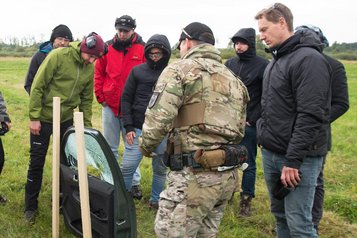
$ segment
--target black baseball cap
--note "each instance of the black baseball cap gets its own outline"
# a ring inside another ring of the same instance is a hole
[[[202,23],[198,22],[192,22],[184,28],[183,27],[182,32],[180,36],[179,41],[176,45],[175,49],[179,47],[181,41],[187,38],[189,39],[201,41],[214,45],[215,43],[215,39],[212,30],[206,25]]]
[[[123,29],[128,31],[133,30],[136,28],[136,20],[131,17],[132,16],[126,15],[124,15],[116,19],[115,24],[115,28],[118,29]]]

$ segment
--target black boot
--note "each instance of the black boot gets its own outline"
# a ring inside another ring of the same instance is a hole
[[[247,217],[251,215],[251,204],[252,197],[247,195],[242,195],[240,201],[239,207],[239,211],[238,213],[240,216]]]
[[[131,192],[134,199],[136,199],[140,200],[142,197],[142,192],[140,188],[140,185],[133,185],[131,189]]]
[[[2,205],[6,203],[7,201],[6,197],[5,197],[1,195],[0,196],[0,205]]]

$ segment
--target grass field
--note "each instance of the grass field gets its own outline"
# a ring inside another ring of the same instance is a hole
[[[52,155],[50,149],[45,167],[43,183],[39,201],[40,214],[37,219],[35,225],[30,226],[23,220],[24,198],[24,190],[29,158],[28,97],[23,87],[24,78],[31,58],[0,58],[0,90],[3,94],[12,120],[12,130],[2,138],[6,154],[6,159],[4,169],[0,179],[0,194],[4,194],[8,199],[8,203],[0,207],[0,237],[51,237],[51,161]],[[348,77],[350,101],[350,110],[332,125],[333,135],[333,148],[329,154],[325,168],[325,176],[326,198],[324,215],[320,228],[320,237],[327,238],[357,237],[357,117],[357,62],[344,62]],[[274,220],[269,211],[269,201],[263,178],[260,155],[257,159],[258,168],[257,173],[256,197],[253,201],[253,215],[248,218],[238,218],[236,215],[239,197],[237,193],[232,203],[227,207],[219,232],[219,237],[244,237],[248,238],[263,237],[274,237]],[[150,195],[150,187],[152,174],[150,159],[144,158],[141,167],[144,198],[140,201],[136,201],[137,215],[138,237],[155,237],[153,227],[155,213],[147,208],[147,202]],[[101,129],[100,107],[93,101],[94,118],[93,123],[94,128]],[[60,228],[60,237],[73,237],[66,228],[61,219]]]

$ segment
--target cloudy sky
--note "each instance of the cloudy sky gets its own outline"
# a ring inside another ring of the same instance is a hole
[[[81,38],[94,30],[107,41],[114,36],[115,32],[114,24],[115,18],[125,14],[130,15],[138,21],[136,31],[142,36],[145,41],[152,35],[157,33],[164,34],[169,38],[171,44],[175,44],[183,27],[194,21],[199,21],[211,27],[217,40],[217,47],[225,47],[229,42],[229,38],[239,29],[245,27],[254,27],[257,31],[257,23],[254,17],[257,12],[275,2],[270,0],[176,0],[128,0],[124,1],[104,0],[80,0],[76,1],[64,0],[59,1],[47,0],[18,0],[14,1],[2,1],[0,19],[0,39],[4,40],[10,37],[35,37],[37,41],[49,40],[52,29],[59,24],[66,24],[71,30],[75,38]],[[294,17],[294,27],[303,24],[312,24],[320,27],[330,42],[346,43],[357,42],[357,14],[352,0],[327,1],[323,0],[280,0],[292,10]]]

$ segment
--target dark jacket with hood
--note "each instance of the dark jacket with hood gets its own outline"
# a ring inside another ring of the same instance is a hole
[[[26,76],[25,81],[24,87],[28,94],[30,94],[31,88],[33,81],[34,78],[37,72],[39,67],[46,57],[49,52],[53,49],[53,42],[49,41],[46,41],[40,45],[39,49],[34,55],[31,60],[29,68]]]
[[[121,99],[121,106],[123,117],[123,121],[126,132],[132,131],[136,128],[141,129],[144,122],[146,109],[151,97],[157,81],[161,73],[168,63],[171,55],[171,49],[170,44],[166,36],[157,34],[154,34],[148,41],[145,47],[145,53],[146,63],[144,63],[134,67],[131,71],[126,82]],[[150,59],[149,54],[151,48],[159,48],[163,50],[163,56],[157,63]]]
[[[331,83],[331,104],[330,123],[334,122],[338,118],[344,114],[349,108],[349,102],[348,89],[346,73],[345,69],[342,63],[335,59],[329,56],[324,54],[325,58],[326,58],[330,65],[332,70]],[[331,148],[331,127],[329,131],[328,146],[328,150],[332,149]]]
[[[256,122],[260,116],[261,110],[261,101],[262,87],[263,77],[264,71],[269,62],[269,61],[261,57],[256,55],[256,36],[254,28],[242,28],[232,37],[232,41],[235,43],[238,41],[242,41],[249,46],[248,50],[243,53],[237,53],[237,56],[226,61],[225,65],[238,76],[239,76],[247,88],[249,93],[250,100],[247,105],[247,120],[251,125],[255,125]]]
[[[275,49],[270,50],[274,57],[265,70],[263,83],[262,106],[262,114],[257,123],[257,131],[258,143],[268,150],[284,155],[286,158],[285,166],[295,168],[299,168],[305,157],[310,156],[324,156],[327,152],[327,141],[331,100],[331,68],[325,57],[321,53],[322,49],[322,45],[316,35],[311,32],[303,31],[299,31],[292,36]]]
[[[106,102],[116,116],[120,115],[121,111],[120,106],[121,97],[125,83],[130,72],[133,67],[145,62],[144,49],[145,44],[140,35],[136,33],[134,33],[132,38],[125,41],[119,41],[117,34],[112,40],[108,42],[108,53],[96,61],[94,76],[94,89],[97,101],[100,103]]]

